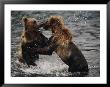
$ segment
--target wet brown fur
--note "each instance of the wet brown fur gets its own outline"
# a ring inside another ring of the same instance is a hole
[[[40,29],[36,26],[39,26],[36,19],[34,18],[23,18],[22,21],[23,19],[24,26],[24,30],[21,35],[20,42],[21,40],[21,44],[19,52],[19,60],[21,63],[25,63],[29,66],[30,65],[36,65],[34,62],[36,57],[38,59],[39,58],[39,54],[35,52],[30,50],[30,49],[34,48],[43,47],[46,43],[47,39],[42,33],[37,30]]]
[[[72,41],[72,35],[69,31],[68,28],[65,27],[64,24],[62,17],[58,16],[54,16],[50,17],[45,25],[45,27],[44,27],[46,30],[50,28],[52,31],[52,37],[51,42],[55,42],[52,44],[56,44],[57,46],[54,50],[57,54],[62,60],[64,62],[69,66],[69,71],[72,72],[79,71],[84,72],[82,71],[87,72],[88,72],[88,65],[86,60],[82,53],[78,48]],[[43,49],[41,50],[42,52],[43,54]]]

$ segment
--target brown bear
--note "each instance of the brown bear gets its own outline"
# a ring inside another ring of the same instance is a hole
[[[38,59],[39,58],[39,54],[35,52],[30,50],[30,49],[35,48],[39,48],[40,46],[40,48],[45,46],[48,40],[39,30],[39,28],[43,26],[43,23],[38,24],[37,20],[34,18],[23,18],[22,21],[23,19],[24,27],[24,31],[22,32],[21,39],[21,44],[19,54],[20,52],[19,57],[19,59],[18,60],[22,63],[26,63],[28,66],[33,65],[37,65],[34,63],[35,59]]]
[[[71,72],[87,72],[88,74],[88,64],[84,56],[80,50],[78,48],[72,41],[72,36],[68,29],[68,28],[65,27],[64,24],[62,17],[58,16],[53,16],[49,18],[44,27],[45,29],[49,29],[50,28],[52,32],[52,35],[48,42],[49,42],[48,45],[43,48],[40,48],[36,49],[36,53],[37,52],[40,54],[48,55],[52,55],[52,52],[55,51],[59,57],[60,57],[62,61],[68,65],[69,67],[68,71]]]

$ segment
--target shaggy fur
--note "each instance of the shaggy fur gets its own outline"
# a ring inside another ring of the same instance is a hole
[[[39,24],[39,26],[35,18],[23,18],[24,27],[24,31],[22,32],[21,39],[21,45],[19,53],[19,61],[22,63],[26,63],[28,66],[33,65],[37,65],[34,63],[35,59],[38,59],[39,58],[39,54],[34,52],[34,49],[33,51],[29,50],[35,48],[43,47],[47,44],[45,43],[49,40],[39,31],[38,30],[39,28],[43,26],[43,24]]]
[[[41,54],[50,55],[51,55],[54,50],[57,54],[65,64],[67,64],[69,67],[68,71],[71,72],[88,72],[88,65],[86,60],[84,56],[80,50],[78,48],[72,41],[72,36],[68,29],[68,27],[67,29],[64,25],[63,19],[59,16],[54,16],[50,17],[44,27],[46,30],[50,28],[52,31],[52,36],[49,41],[49,43],[47,47],[37,49],[36,51]]]

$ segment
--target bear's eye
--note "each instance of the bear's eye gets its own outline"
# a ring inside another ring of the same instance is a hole
[[[36,22],[37,21],[33,21],[34,25]]]

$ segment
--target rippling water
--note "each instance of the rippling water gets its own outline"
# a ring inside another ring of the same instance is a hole
[[[37,66],[32,66],[29,68],[24,64],[20,64],[17,59],[18,55],[18,49],[20,45],[20,36],[23,29],[22,21],[22,17],[33,17],[40,21],[43,21],[49,17],[53,15],[59,15],[63,17],[64,19],[65,24],[69,29],[71,32],[73,36],[73,42],[77,45],[84,55],[88,63],[89,67],[89,74],[85,76],[88,77],[96,77],[100,76],[100,12],[98,11],[12,11],[11,14],[11,76],[14,77],[40,77],[38,76],[45,77],[51,77],[49,76],[56,77],[60,77],[64,76],[66,77],[77,76],[75,77],[79,76],[78,73],[74,73],[74,74],[68,72],[68,66],[64,63],[61,60],[57,55],[56,53],[53,53],[52,56],[44,55],[40,55],[40,56],[39,60],[36,60],[36,62]],[[49,38],[51,35],[51,31],[42,31],[42,32],[45,36]]]

